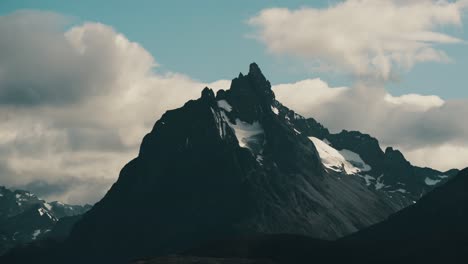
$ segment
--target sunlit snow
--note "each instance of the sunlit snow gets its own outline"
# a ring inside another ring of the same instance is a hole
[[[335,149],[325,142],[315,137],[309,137],[316,147],[322,162],[325,167],[338,172],[342,172],[343,171],[347,174],[356,174],[363,171],[368,171],[372,168],[362,160],[359,155],[351,151],[347,150],[343,150],[339,151]]]

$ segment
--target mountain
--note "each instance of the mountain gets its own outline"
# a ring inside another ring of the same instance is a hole
[[[323,240],[338,239],[386,219],[390,215],[415,202],[428,191],[450,179],[457,171],[440,172],[432,169],[412,166],[399,151],[391,148],[382,151],[377,140],[368,135],[355,131],[343,131],[334,135],[314,119],[302,117],[276,100],[270,84],[254,62],[246,75],[241,74],[233,80],[229,90],[220,90],[215,94],[213,90],[205,87],[199,99],[189,101],[178,109],[167,111],[144,138],[137,157],[124,166],[117,180],[102,200],[77,220],[66,242],[51,246],[44,243],[35,244],[28,248],[35,258],[50,262],[55,259],[57,263],[126,262],[134,258],[179,253],[196,246],[230,237],[248,237],[249,242],[266,249],[270,248],[270,238],[274,240],[275,251],[287,245],[296,251],[318,247],[324,255],[331,244]],[[25,256],[21,248],[10,253],[12,257]]]
[[[233,79],[229,90],[219,90],[216,95],[213,90],[205,87],[200,98],[186,103],[182,108],[167,111],[144,138],[138,156],[123,168],[117,181],[102,200],[98,203],[76,224],[66,245],[92,256],[112,257],[122,260],[138,256],[173,253],[207,241],[243,234],[271,234],[284,233],[306,235],[323,239],[336,239],[383,220],[393,213],[414,202],[437,182],[441,182],[450,177],[452,172],[444,173],[433,170],[414,167],[397,151],[392,149],[382,152],[376,139],[361,133],[344,131],[338,134],[331,134],[316,121],[300,116],[277,101],[269,83],[255,63],[250,65],[249,74]],[[426,176],[433,180],[429,185],[423,180]]]
[[[71,216],[80,215],[89,210],[91,206],[68,205],[57,202],[48,203],[30,192],[22,190],[10,190],[0,185],[0,255],[9,249],[17,245],[31,242],[46,236],[55,226],[60,219],[66,216]]]

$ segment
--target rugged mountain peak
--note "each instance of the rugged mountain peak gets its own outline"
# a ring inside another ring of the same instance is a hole
[[[215,97],[213,90],[207,87],[206,87],[202,90],[201,97],[201,98],[214,99]]]
[[[237,110],[238,117],[242,120],[251,123],[261,120],[264,116],[265,113],[271,112],[271,108],[275,100],[275,96],[271,88],[271,84],[264,76],[257,64],[252,63],[249,68],[249,73],[244,76],[241,72],[237,78],[233,79],[229,90],[225,91],[218,91],[217,100],[225,100]]]
[[[400,151],[395,149],[391,147],[387,147],[385,150],[385,154],[386,158],[390,160],[394,163],[399,163],[407,165],[410,165],[408,161],[406,160],[404,156]]]
[[[254,89],[255,87],[259,94],[259,96],[265,96],[271,106],[271,102],[275,97],[273,92],[271,89],[271,85],[270,83],[263,74],[262,72],[256,63],[252,63],[249,67],[249,71],[248,76],[250,79],[254,84]]]
[[[249,74],[255,75],[259,75],[263,76],[263,75],[258,65],[254,62],[249,65]]]

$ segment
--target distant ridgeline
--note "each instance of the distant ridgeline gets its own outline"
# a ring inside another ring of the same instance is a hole
[[[28,243],[45,238],[55,237],[61,239],[68,234],[57,233],[54,229],[58,223],[60,223],[67,218],[75,218],[78,220],[77,216],[81,215],[92,207],[89,205],[82,206],[76,205],[69,205],[58,202],[54,202],[48,203],[30,192],[22,190],[10,190],[0,185],[0,255],[15,246]]]

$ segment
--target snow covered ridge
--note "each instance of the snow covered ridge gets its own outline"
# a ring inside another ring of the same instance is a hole
[[[363,172],[370,171],[371,167],[363,161],[359,155],[351,151],[343,149],[339,151],[335,149],[325,142],[315,137],[308,137],[315,145],[322,162],[325,167],[334,171],[339,172],[344,172],[349,175],[352,174],[357,174]]]

